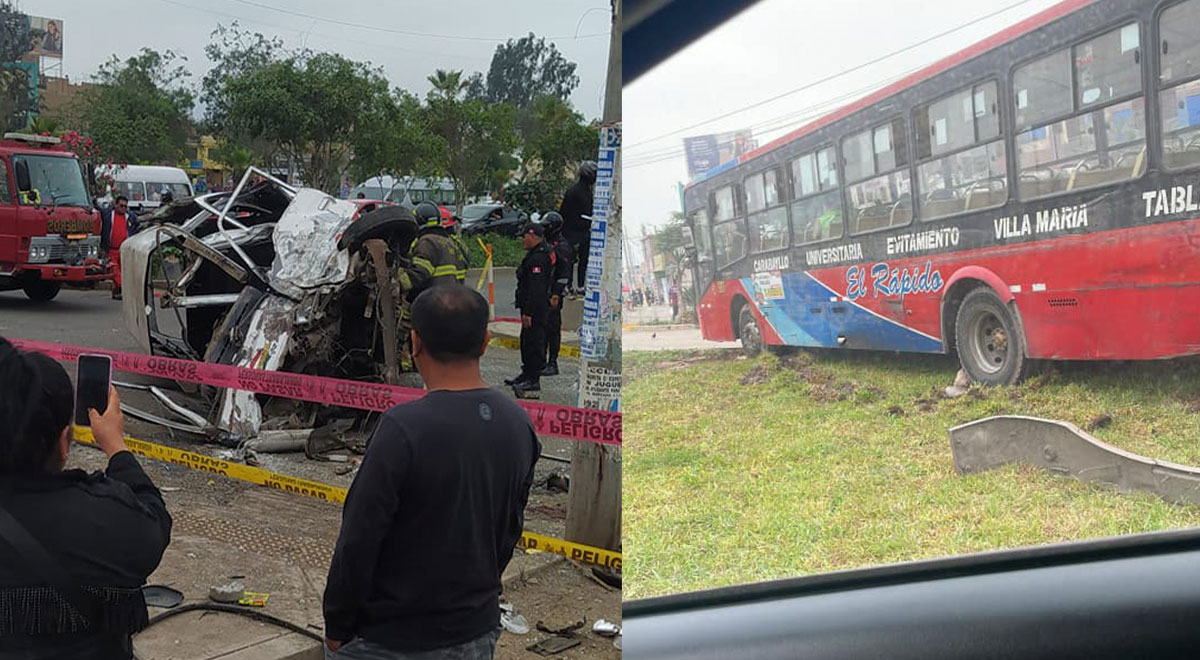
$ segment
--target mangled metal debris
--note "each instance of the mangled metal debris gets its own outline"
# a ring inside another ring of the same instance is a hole
[[[1107,445],[1070,423],[1022,416],[996,416],[954,427],[950,431],[951,447],[956,467],[961,474],[972,474],[1019,462],[1035,465],[1059,475],[1074,477],[1081,480],[1107,483],[1124,492],[1150,492],[1170,502],[1200,504],[1200,469],[1148,458]]]
[[[260,170],[250,168],[232,193],[216,193],[174,202],[143,219],[149,226],[122,245],[125,323],[146,353],[272,371],[285,371],[375,382],[398,383],[396,272],[405,266],[417,227],[408,208],[339,200],[318,190],[293,187]],[[202,425],[175,409],[190,427],[233,447],[259,436],[271,398],[249,392],[202,387],[198,389],[211,411]],[[318,404],[286,400],[278,405],[297,409],[291,417],[316,422]]]

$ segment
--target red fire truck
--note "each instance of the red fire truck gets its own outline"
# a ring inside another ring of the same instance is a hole
[[[85,166],[57,138],[8,132],[0,142],[0,291],[22,289],[31,300],[47,301],[55,297],[63,284],[93,286],[97,282],[114,278],[113,268],[102,258],[100,234],[101,220],[89,193]]]

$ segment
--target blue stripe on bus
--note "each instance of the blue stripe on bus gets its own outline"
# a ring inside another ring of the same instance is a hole
[[[847,338],[847,347],[869,349],[940,353],[943,349],[941,341],[876,314],[849,301],[831,302],[830,297],[836,294],[805,272],[784,273],[782,280],[785,298],[781,300],[762,300],[756,306],[787,345],[821,347],[836,347],[839,334]],[[742,282],[747,292],[755,291],[754,278],[743,278]],[[843,313],[833,314],[834,307],[845,309]],[[819,313],[813,313],[812,308],[819,308]]]

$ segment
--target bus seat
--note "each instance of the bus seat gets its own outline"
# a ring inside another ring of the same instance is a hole
[[[921,201],[921,217],[925,219],[930,219],[955,214],[964,210],[964,200],[955,198],[948,198],[944,199],[930,199]]]
[[[1007,198],[1004,190],[977,189],[969,195],[966,206],[968,210],[987,208],[1001,204]]]

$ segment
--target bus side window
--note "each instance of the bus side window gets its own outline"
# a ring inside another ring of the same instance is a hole
[[[0,159],[0,204],[12,205],[12,196],[7,167],[8,167],[8,161],[4,159]]]
[[[1200,0],[1190,0],[1167,8],[1159,17],[1160,54],[1160,79],[1163,89],[1160,93],[1160,102],[1164,163],[1168,170],[1200,166],[1200,42],[1194,38],[1200,28]]]
[[[907,161],[907,149],[905,120],[898,117],[870,130],[844,138],[842,145],[847,181],[846,196],[851,234],[856,234],[907,225],[913,220],[911,185]]]
[[[1015,137],[1018,168],[1018,193],[1023,200],[1135,179],[1146,171],[1145,111],[1141,80],[1140,33],[1138,23],[1130,23],[1020,67],[1014,72],[1013,83],[1018,133]],[[1078,82],[1078,92],[1072,94],[1072,79]]]
[[[997,82],[991,81],[961,89],[939,100],[917,109],[914,115],[918,165],[918,198],[921,219],[927,221],[972,210],[999,206],[1007,200],[1005,145],[999,134],[997,98]]]
[[[802,156],[790,162],[789,167],[792,187],[791,220],[793,239],[797,245],[841,237],[843,232],[842,208],[836,168],[836,157],[833,148],[825,148]]]

